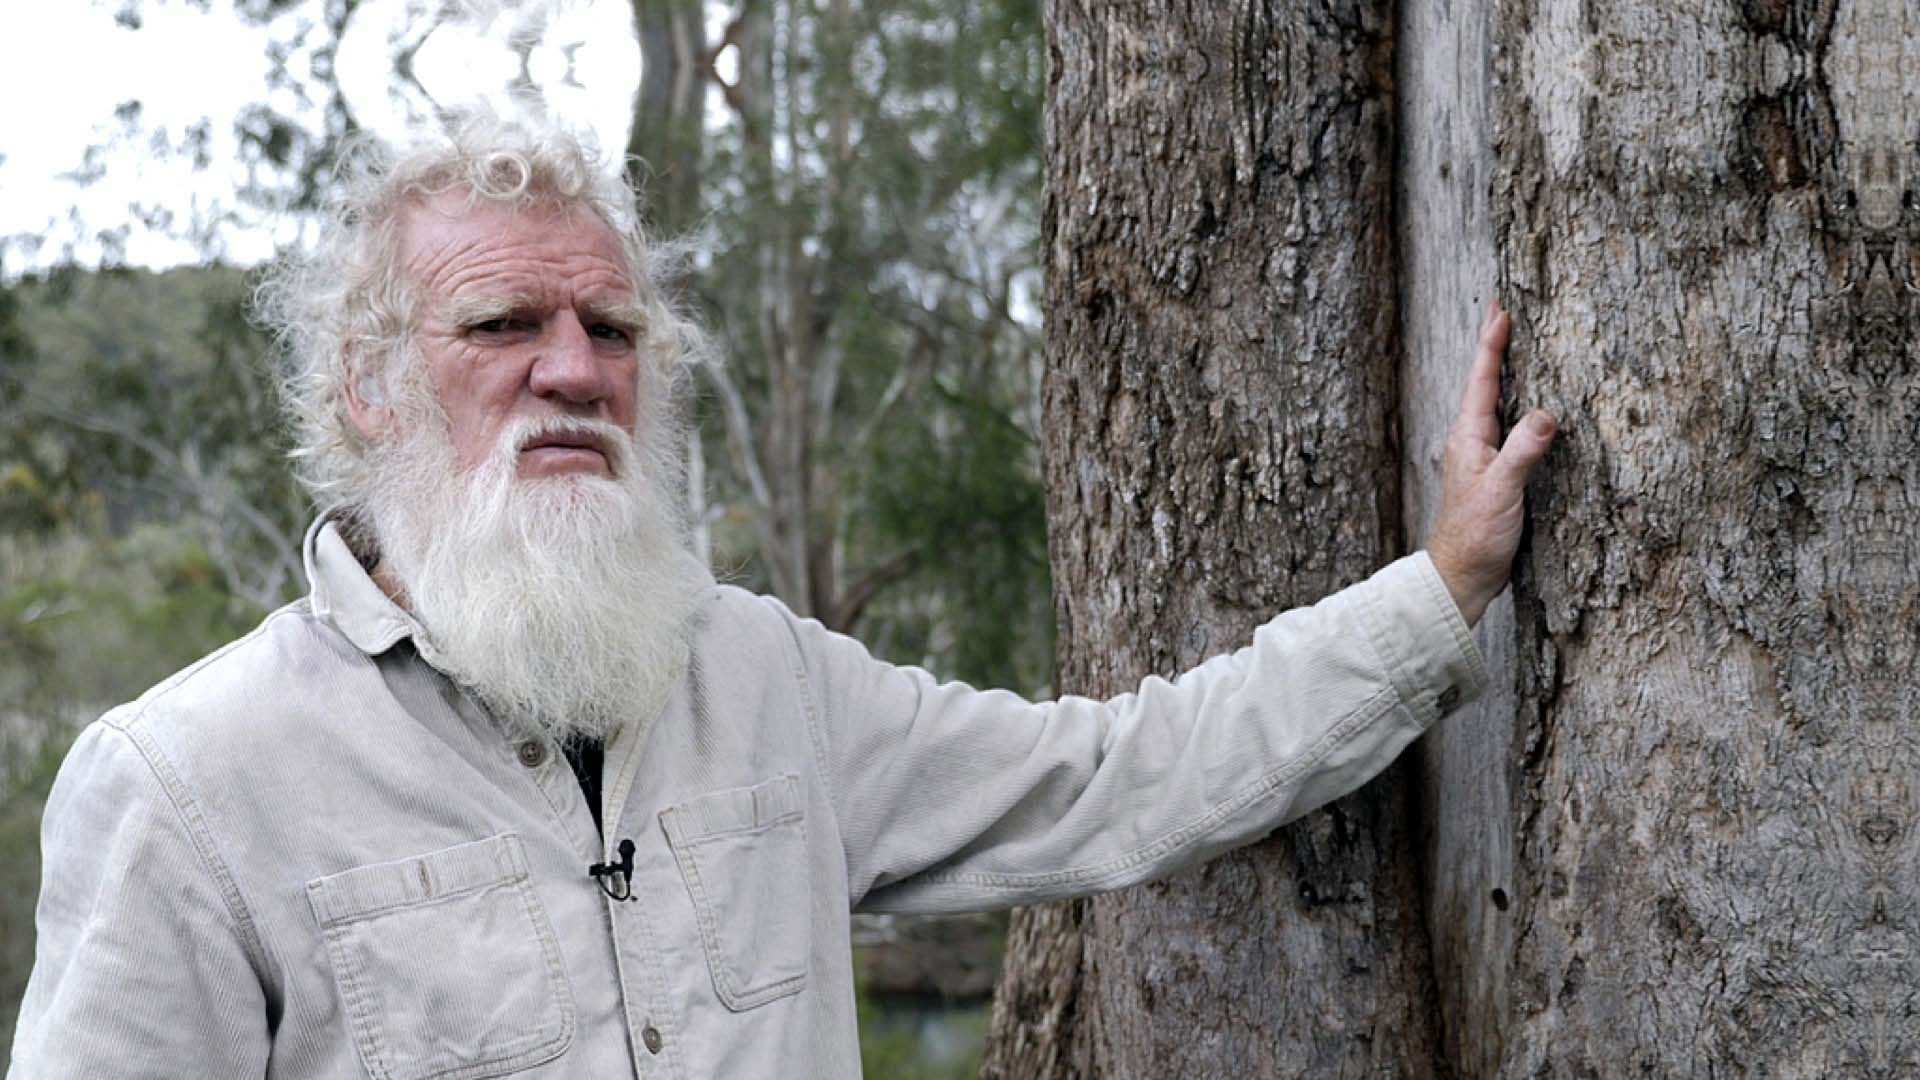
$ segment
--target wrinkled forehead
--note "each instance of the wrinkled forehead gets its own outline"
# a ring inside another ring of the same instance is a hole
[[[496,285],[524,288],[529,281],[564,282],[571,288],[631,295],[637,291],[626,250],[611,226],[588,206],[579,203],[516,205],[470,197],[464,192],[449,192],[413,201],[403,209],[398,219],[396,259],[410,284],[430,295],[448,296]]]

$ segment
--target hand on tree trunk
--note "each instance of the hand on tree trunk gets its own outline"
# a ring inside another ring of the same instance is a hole
[[[1470,627],[1476,624],[1494,597],[1505,587],[1524,521],[1524,489],[1530,469],[1548,452],[1558,427],[1554,416],[1543,410],[1532,410],[1500,445],[1498,413],[1501,365],[1510,332],[1510,319],[1495,301],[1490,301],[1480,334],[1479,347],[1457,417],[1448,438],[1442,464],[1442,503],[1428,543],[1429,555]]]

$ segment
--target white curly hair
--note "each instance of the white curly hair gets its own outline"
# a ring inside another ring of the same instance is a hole
[[[639,196],[619,170],[605,170],[596,154],[564,129],[532,130],[489,115],[474,115],[452,124],[442,136],[418,145],[398,149],[370,138],[350,139],[336,163],[337,191],[325,204],[319,241],[311,251],[291,250],[268,267],[254,291],[255,318],[278,342],[281,404],[293,439],[293,469],[320,509],[353,512],[363,506],[373,480],[372,445],[349,420],[346,390],[351,379],[389,401],[431,399],[413,340],[417,297],[399,264],[398,238],[407,208],[443,193],[465,191],[472,206],[486,201],[526,208],[587,209],[608,226],[621,243],[637,290],[636,304],[646,317],[637,348],[654,363],[640,365],[646,400],[671,401],[683,383],[687,366],[705,355],[705,338],[695,322],[669,302],[662,281],[679,263],[687,249],[651,240],[639,219]]]

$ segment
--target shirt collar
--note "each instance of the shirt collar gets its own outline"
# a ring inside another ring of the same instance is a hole
[[[310,603],[315,615],[332,623],[353,645],[369,656],[382,654],[401,640],[421,634],[420,625],[379,587],[351,551],[332,519],[324,513],[308,530],[303,545],[303,562],[311,586]]]

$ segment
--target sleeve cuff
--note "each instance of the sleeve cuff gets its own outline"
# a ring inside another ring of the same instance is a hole
[[[1481,696],[1490,682],[1485,662],[1471,632],[1424,549],[1391,563],[1364,583],[1361,611],[1397,691],[1419,719],[1428,723]]]

